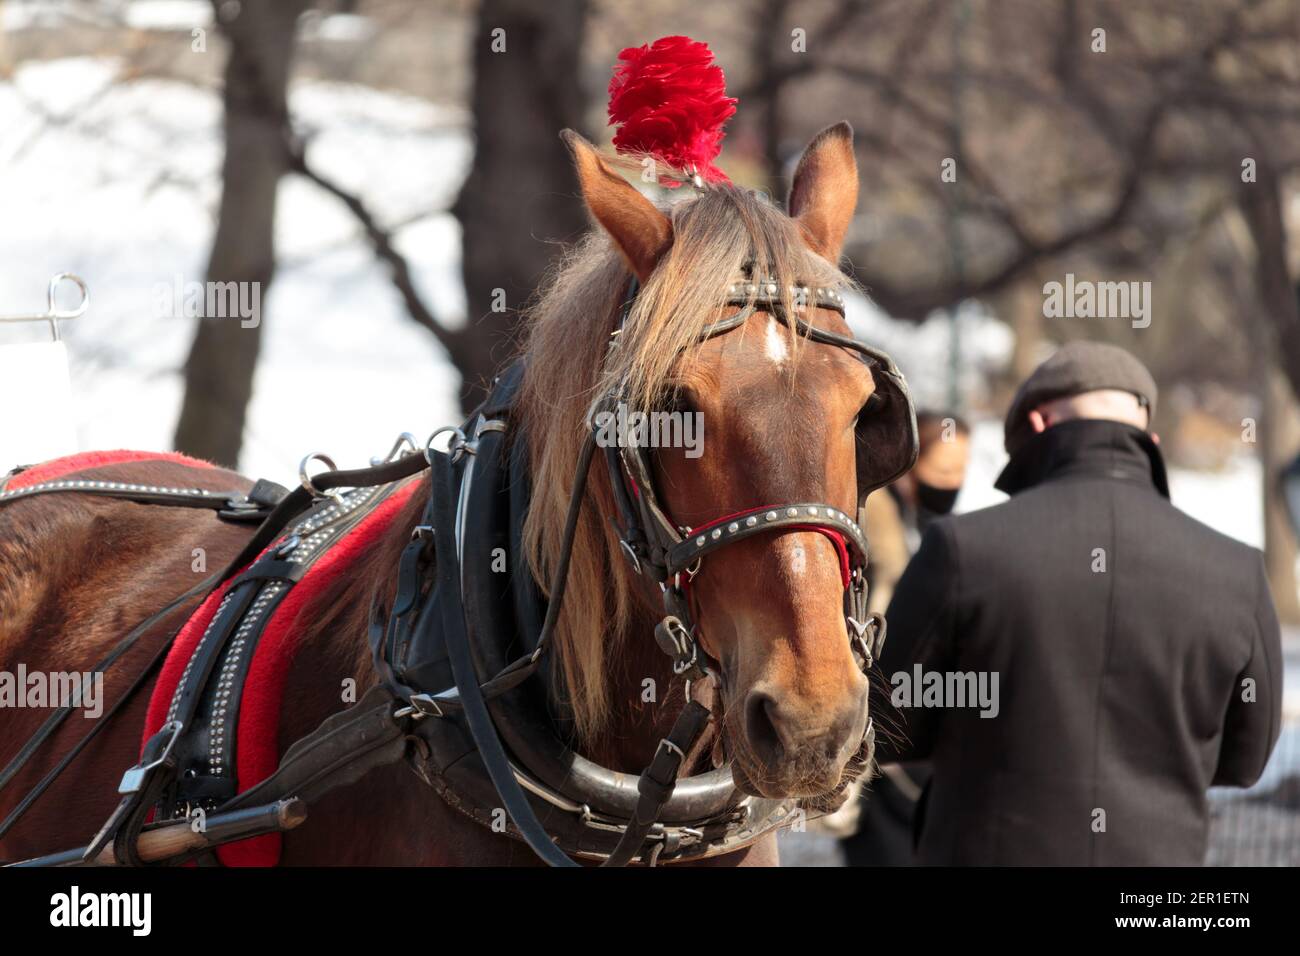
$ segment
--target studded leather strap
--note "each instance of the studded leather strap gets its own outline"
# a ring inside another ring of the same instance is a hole
[[[674,575],[690,569],[701,557],[725,546],[758,534],[781,530],[806,530],[819,532],[831,538],[840,557],[843,584],[847,589],[853,567],[865,564],[868,554],[867,539],[858,524],[848,515],[828,505],[815,503],[800,503],[751,509],[721,518],[690,531],[682,541],[669,550],[667,560],[669,574]]]

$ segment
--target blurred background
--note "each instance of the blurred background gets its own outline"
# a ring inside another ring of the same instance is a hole
[[[974,462],[958,511],[999,501],[991,483],[1002,465],[1001,420],[1014,385],[1058,344],[1076,337],[1110,341],[1134,351],[1153,371],[1162,392],[1155,426],[1170,464],[1173,502],[1203,522],[1265,551],[1275,600],[1289,633],[1287,727],[1270,771],[1253,791],[1218,794],[1212,862],[1300,862],[1300,635],[1296,537],[1286,493],[1300,500],[1300,5],[1291,0],[545,0],[224,0],[0,0],[0,315],[42,313],[48,280],[64,270],[84,277],[92,300],[86,315],[60,324],[71,383],[46,368],[48,325],[0,324],[0,473],[26,459],[11,437],[44,414],[67,418],[66,448],[174,448],[288,483],[305,453],[323,451],[347,468],[386,452],[396,436],[452,423],[510,351],[522,308],[557,252],[587,227],[559,130],[569,126],[606,145],[605,90],[618,50],[676,33],[709,42],[740,102],[719,163],[734,181],[783,201],[792,162],[813,133],[842,118],[854,124],[863,191],[844,264],[867,292],[849,304],[857,334],[894,354],[922,406],[960,413],[973,423]],[[1070,276],[1089,281],[1150,283],[1150,320],[1046,317],[1044,285]],[[201,319],[186,290],[203,282],[238,282],[257,290],[256,320]],[[786,839],[788,861],[834,863],[830,844],[797,833]]]

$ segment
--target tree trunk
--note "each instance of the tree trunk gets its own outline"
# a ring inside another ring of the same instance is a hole
[[[461,362],[461,403],[468,410],[477,403],[503,359],[516,327],[518,312],[534,292],[558,249],[549,240],[573,240],[586,228],[587,218],[577,193],[569,155],[558,136],[561,129],[582,127],[581,51],[584,40],[587,0],[482,0],[475,43],[472,109],[475,121],[476,146],[471,170],[453,209],[463,229],[463,272],[467,301],[468,361]]]
[[[278,181],[286,168],[287,87],[298,16],[307,8],[306,0],[244,0],[235,18],[222,26],[231,46],[224,76],[224,132],[226,148],[222,171],[223,183],[216,231],[206,275],[210,291],[216,283],[238,283],[246,302],[265,304],[275,265],[273,229]],[[203,314],[185,366],[185,393],[174,441],[177,450],[232,467],[237,465],[261,338],[260,308],[254,320],[227,314]]]
[[[1280,620],[1290,625],[1300,625],[1300,598],[1297,594],[1296,579],[1297,541],[1279,479],[1282,470],[1294,455],[1295,448],[1296,424],[1290,405],[1286,381],[1278,370],[1270,368],[1262,379],[1260,389],[1264,399],[1261,422],[1258,429],[1259,455],[1263,476],[1265,551],[1265,562],[1272,592]]]
[[[790,37],[783,29],[788,7],[788,0],[762,0],[756,19],[759,25],[754,30],[750,62],[757,75],[748,100],[756,105],[761,116],[760,134],[764,172],[769,195],[775,204],[784,204],[786,185],[784,173],[782,95],[787,80],[780,55],[781,48],[789,43]]]
[[[1288,270],[1288,239],[1282,214],[1282,198],[1281,184],[1274,170],[1260,162],[1256,183],[1243,184],[1240,188],[1240,206],[1250,230],[1257,251],[1256,264],[1257,282],[1266,319],[1273,329],[1276,346],[1274,353],[1294,395],[1300,400],[1300,304],[1297,300],[1297,287]]]
[[[1300,319],[1295,284],[1287,268],[1287,237],[1282,215],[1281,185],[1273,170],[1261,162],[1256,182],[1241,185],[1241,207],[1255,246],[1256,284],[1264,321],[1255,342],[1260,366],[1275,366],[1285,376],[1293,395],[1300,398]],[[1265,526],[1265,558],[1272,592],[1281,621],[1300,625],[1300,599],[1297,595],[1295,568],[1297,555],[1295,536],[1289,525],[1279,483],[1280,469],[1295,447],[1283,447],[1288,438],[1285,395],[1273,383],[1272,369],[1266,368],[1259,378],[1262,418],[1258,428],[1259,454],[1263,475]]]

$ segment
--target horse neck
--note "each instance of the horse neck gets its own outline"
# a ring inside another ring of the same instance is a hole
[[[683,683],[673,675],[670,660],[658,647],[654,637],[654,627],[659,616],[648,602],[639,606],[618,645],[606,661],[611,703],[611,717],[601,732],[582,747],[585,755],[598,763],[622,772],[639,773],[646,766],[659,740],[666,736],[684,702]],[[606,636],[611,643],[615,636],[611,633]]]

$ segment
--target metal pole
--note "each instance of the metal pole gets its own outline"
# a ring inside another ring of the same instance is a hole
[[[947,215],[950,259],[955,288],[960,289],[964,282],[965,268],[965,250],[961,226],[962,204],[962,179],[964,172],[962,162],[964,70],[965,36],[970,15],[969,0],[960,0],[954,11],[953,23],[952,118],[950,126],[951,148],[957,171]],[[962,412],[962,398],[960,386],[961,342],[959,319],[959,307],[961,303],[957,301],[950,304],[948,311],[950,326],[950,356],[948,409],[955,413]]]

